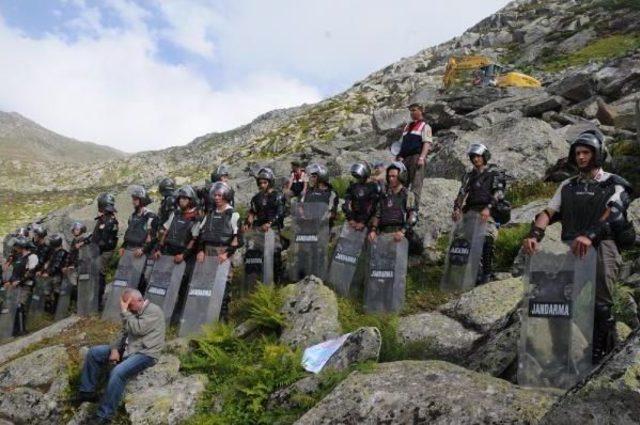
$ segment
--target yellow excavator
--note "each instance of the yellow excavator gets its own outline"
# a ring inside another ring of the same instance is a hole
[[[448,62],[443,79],[444,88],[446,89],[458,85],[463,85],[470,82],[475,86],[520,87],[530,87],[532,88],[541,87],[541,82],[535,78],[525,74],[517,72],[510,72],[502,74],[503,67],[497,64],[487,57],[483,56],[465,56],[461,57],[451,57]]]

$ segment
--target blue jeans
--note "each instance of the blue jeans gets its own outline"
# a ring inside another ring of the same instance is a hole
[[[155,364],[155,359],[144,354],[137,353],[129,356],[111,370],[106,390],[101,400],[97,415],[104,418],[108,418],[112,416],[119,405],[121,401],[127,381],[145,369]],[[108,345],[98,345],[90,348],[87,354],[81,376],[80,392],[91,393],[96,391],[97,380],[102,371],[109,365],[109,357],[111,350]]]

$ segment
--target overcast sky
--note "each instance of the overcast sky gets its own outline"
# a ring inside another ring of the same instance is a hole
[[[403,2],[384,0],[139,0],[0,0],[0,110],[17,112],[62,135],[104,144],[129,152],[186,144],[194,138],[209,132],[227,130],[248,122],[258,115],[273,109],[314,102],[340,92],[378,69],[429,46],[448,40],[508,3],[504,0],[410,0]]]

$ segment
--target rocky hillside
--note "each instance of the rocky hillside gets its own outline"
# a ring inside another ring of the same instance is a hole
[[[27,165],[34,162],[47,163],[87,163],[104,162],[110,160],[118,160],[125,157],[125,153],[109,147],[88,142],[82,142],[60,135],[45,128],[15,112],[8,113],[0,111],[0,156],[3,162],[20,163]]]

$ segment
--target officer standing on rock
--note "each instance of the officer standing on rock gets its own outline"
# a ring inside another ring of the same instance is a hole
[[[605,355],[613,349],[616,334],[615,321],[612,313],[613,299],[612,293],[621,261],[619,247],[629,247],[635,242],[635,232],[632,225],[627,221],[626,211],[630,202],[631,186],[626,180],[619,176],[606,172],[602,168],[607,155],[604,145],[604,136],[597,130],[590,130],[580,134],[571,144],[568,160],[578,167],[579,174],[562,182],[545,210],[538,214],[532,224],[529,236],[522,241],[525,252],[530,255],[536,252],[545,234],[546,227],[556,221],[560,221],[562,228],[562,240],[571,244],[571,249],[576,256],[584,257],[591,246],[597,250],[596,295],[593,346],[593,364],[599,363]]]
[[[273,264],[274,264],[274,281],[279,282],[283,273],[283,268],[281,255],[282,249],[282,244],[280,240],[280,230],[282,229],[285,213],[285,198],[283,194],[274,188],[275,182],[275,176],[273,172],[270,168],[266,167],[259,170],[255,177],[259,192],[253,196],[250,202],[250,208],[245,223],[245,231],[254,229],[266,232],[271,229],[276,233]]]
[[[355,163],[350,167],[350,172],[355,181],[349,185],[346,192],[344,202],[342,208],[349,225],[356,230],[361,230],[368,226],[374,214],[381,191],[379,186],[376,182],[370,181],[371,173],[371,169],[368,163],[363,161]]]
[[[417,208],[419,206],[426,167],[426,159],[432,147],[432,131],[430,126],[424,121],[423,114],[423,107],[415,102],[408,107],[412,122],[408,124],[404,127],[401,141],[400,150],[395,159],[402,162],[407,170],[407,179],[406,184],[413,193]]]
[[[105,289],[106,283],[105,279],[107,266],[108,266],[118,242],[118,234],[119,224],[115,214],[117,211],[115,207],[115,197],[110,193],[102,193],[97,197],[98,210],[98,214],[95,218],[95,224],[92,235],[91,242],[99,247],[99,254],[101,258],[99,275],[99,309],[102,310],[103,297]]]
[[[510,206],[504,199],[506,184],[506,173],[495,164],[488,164],[491,157],[490,152],[484,144],[478,143],[471,143],[467,153],[474,168],[462,177],[462,184],[454,203],[452,218],[456,223],[461,219],[463,214],[471,211],[480,213],[481,220],[486,223],[486,231],[481,260],[482,271],[478,275],[477,284],[483,284],[493,280],[493,267],[494,247],[498,232],[496,225],[496,220],[501,224],[506,224],[510,217]]]

